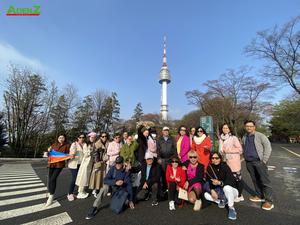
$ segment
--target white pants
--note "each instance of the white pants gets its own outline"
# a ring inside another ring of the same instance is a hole
[[[235,200],[238,196],[238,191],[237,189],[232,187],[233,186],[225,185],[223,188],[224,193],[228,201],[228,205],[229,207],[233,207],[234,205],[234,198]]]
[[[225,185],[223,188],[223,189],[225,196],[228,201],[228,205],[229,207],[233,207],[234,205],[234,198],[235,200],[238,196],[238,191],[237,189],[232,187],[228,185]],[[221,201],[218,199],[214,200],[211,195],[210,193],[206,192],[205,191],[204,196],[208,201],[216,202],[214,203],[218,203]]]

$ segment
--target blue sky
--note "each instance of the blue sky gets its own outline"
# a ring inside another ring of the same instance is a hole
[[[162,64],[163,44],[163,35],[167,34],[167,58],[172,80],[169,86],[168,93],[169,110],[171,117],[177,119],[195,108],[189,105],[185,97],[185,91],[195,89],[203,90],[202,83],[210,79],[215,79],[229,68],[237,68],[242,65],[248,65],[258,69],[263,64],[255,59],[246,57],[243,53],[243,48],[254,38],[257,31],[272,27],[276,24],[283,24],[293,17],[299,15],[300,0],[218,0],[191,0],[187,1],[171,0],[166,1],[160,0],[145,1],[141,0],[93,0],[88,1],[60,0],[43,1],[23,0],[0,0],[0,68],[2,85],[5,78],[5,69],[8,62],[16,62],[20,64],[27,65],[41,72],[50,80],[55,80],[60,87],[70,83],[77,87],[81,96],[85,96],[98,89],[118,92],[121,108],[121,118],[130,118],[137,102],[141,102],[145,113],[158,113],[160,109],[160,86],[158,82],[159,72]],[[40,4],[42,13],[40,17],[8,17],[4,15],[11,4],[16,7],[31,7],[35,4]],[[280,99],[285,96],[286,92],[280,92],[275,99]]]

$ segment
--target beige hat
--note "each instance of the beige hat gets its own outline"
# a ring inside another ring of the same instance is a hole
[[[153,159],[154,158],[152,154],[148,152],[145,154],[145,159]]]
[[[163,127],[162,131],[163,129],[163,131],[168,130],[170,130],[169,127],[165,127],[167,126]]]

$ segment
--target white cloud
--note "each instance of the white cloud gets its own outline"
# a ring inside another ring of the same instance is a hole
[[[11,63],[19,65],[28,67],[36,71],[44,71],[47,69],[46,68],[39,60],[32,58],[26,56],[17,50],[16,48],[9,44],[0,41],[0,68],[1,78],[3,75],[3,73],[6,77],[8,70],[8,68]]]

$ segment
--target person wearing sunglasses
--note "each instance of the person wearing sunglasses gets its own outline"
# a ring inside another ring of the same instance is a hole
[[[187,128],[185,126],[181,125],[178,129],[178,135],[176,141],[177,153],[180,158],[182,163],[188,160],[188,153],[190,150],[190,140],[188,136]]]
[[[201,209],[202,203],[201,199],[202,187],[204,175],[204,166],[200,163],[198,161],[198,156],[196,151],[192,150],[188,153],[188,156],[189,160],[183,163],[183,168],[186,172],[186,177],[187,177],[186,181],[184,185],[184,189],[187,190],[188,194],[188,198],[190,203],[194,204],[194,208],[193,209],[194,211],[198,211]]]
[[[70,153],[68,154],[72,155],[73,158],[68,161],[68,167],[71,173],[71,181],[70,183],[68,195],[67,194],[68,201],[72,201],[75,200],[74,192],[76,179],[83,157],[83,149],[86,149],[87,147],[86,143],[85,142],[85,135],[84,133],[80,133],[76,141],[72,143],[70,149]]]
[[[107,154],[109,157],[108,163],[109,167],[113,166],[115,162],[115,160],[120,153],[121,143],[120,144],[121,140],[120,135],[117,133],[116,132],[113,136],[113,141],[109,143],[107,150]]]
[[[226,202],[227,200],[228,208],[228,218],[232,220],[236,220],[237,216],[234,206],[235,199],[239,198],[238,197],[237,183],[229,166],[224,162],[222,162],[222,157],[220,153],[215,152],[210,155],[211,162],[207,168],[206,175],[206,179],[208,182],[208,186],[205,191],[204,196],[208,201],[214,202],[218,204],[219,208],[225,208]]]
[[[232,134],[231,129],[228,124],[224,123],[222,127],[221,134],[219,141],[219,151],[225,160],[227,164],[230,168],[237,182],[237,186],[239,193],[239,198],[235,200],[238,202],[243,201],[244,199],[242,195],[243,186],[241,171],[241,159],[240,155],[243,153],[241,144],[240,143],[237,137]]]
[[[183,207],[183,204],[184,200],[180,201],[179,202],[178,196],[179,188],[184,188],[184,186],[186,179],[186,175],[181,165],[179,157],[177,155],[173,155],[170,159],[170,163],[167,167],[166,172],[166,178],[168,190],[169,210],[176,210],[175,205],[175,203],[178,203],[179,207]]]
[[[209,162],[210,153],[212,146],[211,140],[210,138],[203,127],[199,126],[196,130],[196,133],[194,137],[193,138],[192,146],[192,150],[196,151],[198,156],[198,162],[204,165],[205,172]]]
[[[99,140],[94,144],[93,157],[93,161],[92,170],[89,181],[89,189],[93,190],[92,193],[96,199],[97,195],[100,189],[103,185],[104,176],[105,176],[107,169],[106,170],[107,165],[106,162],[108,161],[107,150],[109,143],[108,135],[106,132],[102,132],[101,131]]]
[[[89,179],[91,172],[93,162],[92,157],[92,155],[95,150],[95,144],[97,135],[95,132],[91,132],[87,135],[88,139],[87,144],[85,148],[83,148],[83,157],[81,163],[76,180],[76,184],[78,187],[78,193],[77,198],[79,199],[83,199],[87,198],[89,194],[85,192],[85,188],[89,185]]]

